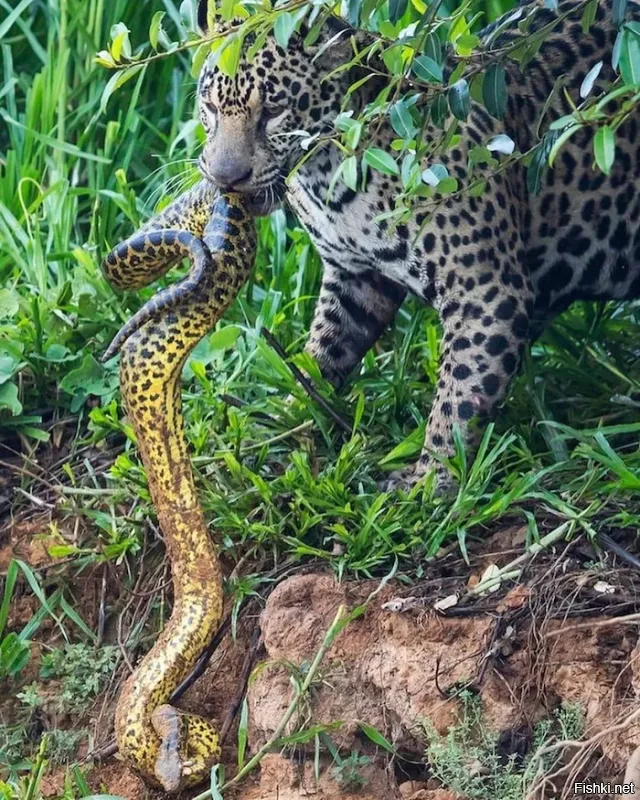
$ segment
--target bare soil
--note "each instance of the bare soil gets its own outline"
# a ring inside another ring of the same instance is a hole
[[[580,702],[585,714],[587,746],[569,748],[561,769],[544,797],[573,797],[569,788],[573,780],[622,782],[626,764],[640,742],[640,646],[638,642],[640,572],[609,554],[597,553],[584,538],[542,553],[527,563],[517,585],[512,580],[481,596],[473,592],[487,569],[506,565],[524,553],[526,529],[516,524],[472,544],[468,563],[452,547],[425,566],[423,579],[413,584],[391,581],[371,601],[365,614],[350,624],[328,651],[307,699],[292,720],[287,733],[320,724],[342,723],[330,736],[344,759],[355,751],[368,756],[372,762],[360,768],[361,786],[345,786],[326,750],[317,755],[313,741],[267,755],[258,769],[227,797],[233,800],[338,800],[355,797],[365,800],[453,800],[454,796],[434,778],[424,760],[427,721],[443,734],[461,717],[460,687],[466,687],[481,697],[485,724],[497,733],[504,758],[531,753],[533,726],[565,702]],[[380,585],[374,581],[336,583],[334,576],[310,565],[281,570],[265,605],[251,600],[241,615],[237,640],[225,635],[203,675],[179,702],[181,706],[223,722],[242,698],[242,673],[254,666],[246,698],[249,710],[248,749],[251,754],[272,736],[292,698],[291,672],[311,662],[340,606],[352,609],[364,602]],[[0,543],[0,574],[15,556],[45,573],[50,569],[70,583],[88,625],[98,625],[101,604],[119,608],[126,627],[146,613],[147,601],[127,606],[113,575],[96,568],[78,576],[68,573],[48,555],[46,543],[51,514],[5,527]],[[164,794],[150,790],[113,756],[87,773],[91,789],[131,800],[162,800]],[[128,673],[123,665],[86,720],[67,720],[67,726],[91,724],[97,750],[111,741],[113,712],[119,685]],[[8,629],[20,629],[39,605],[25,585],[12,606]],[[166,565],[159,556],[148,568],[139,592],[166,592]],[[225,743],[223,758],[227,777],[233,776],[237,759],[237,715]],[[42,786],[44,798],[62,792],[64,769],[52,771]],[[394,745],[394,758],[363,734],[362,723],[373,727]],[[255,665],[247,664],[247,654],[256,629],[262,638]],[[11,693],[0,705],[3,722],[13,709]],[[631,548],[631,535],[619,534],[616,539]],[[105,640],[117,640],[118,631],[106,629]],[[57,631],[49,622],[48,630],[54,643]]]

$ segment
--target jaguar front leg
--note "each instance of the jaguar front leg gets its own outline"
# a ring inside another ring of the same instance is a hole
[[[500,276],[511,275],[508,269],[494,272],[491,280],[461,298],[459,294],[452,292],[443,296],[439,311],[443,326],[442,356],[437,390],[428,421],[424,445],[420,458],[414,465],[392,474],[384,485],[386,489],[409,488],[430,472],[435,471],[437,492],[446,494],[456,483],[450,472],[440,459],[455,455],[454,426],[459,426],[468,457],[472,458],[484,425],[507,393],[509,384],[517,369],[529,334],[529,322],[532,311],[531,292],[528,282],[520,276],[517,281],[518,291],[504,284]]]
[[[309,339],[305,350],[315,357],[319,364],[323,376],[337,388],[342,384],[350,372],[358,365],[365,354],[375,343],[388,325],[392,322],[406,292],[402,287],[373,269],[354,272],[325,264],[321,290],[312,325]]]

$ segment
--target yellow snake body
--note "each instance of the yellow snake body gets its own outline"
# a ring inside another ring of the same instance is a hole
[[[210,538],[197,497],[184,434],[180,385],[181,372],[190,351],[224,313],[249,275],[255,257],[256,237],[253,220],[238,194],[218,195],[203,181],[110,253],[102,266],[108,278],[120,288],[137,288],[159,277],[174,263],[189,256],[194,264],[188,278],[158,294],[123,328],[105,354],[107,358],[122,348],[120,379],[123,398],[138,439],[138,445],[165,540],[172,570],[175,603],[170,619],[156,643],[124,685],[116,710],[116,737],[120,755],[151,783],[172,792],[202,781],[220,753],[219,737],[211,722],[199,716],[185,714],[166,704],[173,690],[188,673],[220,623],[222,611],[222,577],[216,548]]]

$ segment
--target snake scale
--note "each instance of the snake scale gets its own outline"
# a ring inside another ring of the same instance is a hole
[[[222,612],[222,576],[216,549],[210,537],[198,502],[184,434],[180,385],[181,370],[191,350],[215,324],[238,293],[252,269],[256,250],[256,234],[252,216],[238,194],[220,194],[204,180],[112,250],[103,263],[104,275],[117,289],[136,289],[152,282],[185,257],[193,262],[188,278],[158,293],[121,329],[102,358],[106,361],[121,350],[120,382],[123,398],[136,435],[151,494],[164,535],[172,571],[174,602],[171,618],[154,645],[124,685],[116,710],[116,737],[120,756],[150,783],[172,793],[205,780],[220,751],[219,736],[213,725],[203,717],[187,714],[166,704],[173,690],[189,672],[219,624]]]

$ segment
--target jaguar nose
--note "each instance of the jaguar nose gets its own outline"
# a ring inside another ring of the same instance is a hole
[[[245,164],[228,161],[228,162],[217,164],[209,164],[207,171],[209,175],[217,185],[224,189],[232,189],[241,185],[250,179],[253,172],[253,168],[247,169]]]

